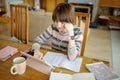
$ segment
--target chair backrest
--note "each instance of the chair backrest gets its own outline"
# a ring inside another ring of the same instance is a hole
[[[29,23],[28,19],[29,21],[28,16],[28,6],[27,5],[19,4],[10,4],[11,19],[11,37],[15,37],[21,41],[26,44],[28,43],[28,34],[29,28],[28,30],[29,26],[28,28],[29,24],[28,21]]]
[[[74,21],[75,25],[79,26],[80,28],[82,26],[83,28],[82,27],[83,31],[83,40],[81,49],[80,56],[84,56],[85,49],[86,47],[86,43],[88,35],[88,31],[90,22],[90,14],[88,13],[74,12]],[[81,25],[83,21],[84,25],[82,25]]]
[[[89,6],[77,5],[76,3],[76,6],[73,2],[72,6],[72,10],[73,12],[78,11],[79,12],[90,13],[91,11],[91,10]]]

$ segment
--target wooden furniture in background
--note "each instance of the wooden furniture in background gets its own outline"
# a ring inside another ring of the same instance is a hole
[[[24,3],[28,3],[29,5],[33,7],[35,2],[35,0],[23,0]]]
[[[105,0],[99,0],[99,6],[108,7],[114,7],[115,8],[120,7],[120,0],[109,0],[103,1]]]
[[[0,0],[0,22],[9,23],[10,23],[10,17],[2,16],[6,13],[6,9],[5,0]]]
[[[89,6],[81,5],[73,3],[71,3],[72,7],[72,11],[77,12],[78,12],[91,13],[91,10]]]
[[[40,7],[41,9],[45,9],[45,11],[49,12],[53,12],[53,11],[57,4],[64,2],[68,2],[65,0],[40,0]]]
[[[3,80],[10,80],[8,79],[17,80],[49,80],[49,75],[47,75],[37,71],[36,70],[31,68],[32,67],[27,66],[26,72],[22,75],[14,75],[10,74],[10,69],[13,64],[12,65],[12,60],[16,57],[20,56],[20,51],[24,51],[29,48],[31,48],[31,45],[26,44],[22,44],[6,40],[2,39],[0,39],[0,49],[1,49],[8,45],[13,47],[18,48],[19,52],[14,55],[6,61],[4,62],[0,61],[0,79]],[[101,60],[92,58],[84,57],[80,57],[83,59],[81,67],[80,72],[89,72],[85,66],[85,64],[93,63],[95,62],[99,62],[103,61],[105,64],[109,66],[110,64],[111,63]],[[67,73],[72,74],[76,72],[73,72],[73,71],[62,68],[57,68],[56,66],[54,72],[58,72],[62,71],[62,73]],[[41,52],[44,54],[46,53],[46,49],[45,48],[41,48]],[[47,49],[47,51],[53,51],[54,53],[54,50]],[[34,63],[33,65],[35,65]]]
[[[6,9],[5,0],[0,0],[0,12],[6,12]]]
[[[28,30],[29,26],[29,25],[28,21],[29,23],[28,15],[28,6],[27,5],[17,4],[12,4],[10,5],[11,19],[11,37],[16,37],[17,38],[26,44],[28,43],[28,34],[29,28]]]
[[[40,8],[41,9],[47,10],[46,9],[46,0],[39,0]]]
[[[80,54],[80,56],[84,56],[85,49],[86,47],[86,43],[88,35],[88,31],[90,22],[90,14],[88,13],[74,12],[74,23],[80,27],[81,23],[81,21],[83,21],[85,25],[83,29],[83,39],[82,46]]]
[[[98,0],[98,4],[96,16],[96,20],[97,20],[100,14],[99,13],[101,7],[110,8],[114,8],[112,9],[119,8],[120,8],[120,0],[105,0],[107,1],[102,0]],[[113,13],[115,12],[109,12],[109,14],[102,15],[104,16],[108,16],[110,18],[110,22],[113,22],[111,21],[116,22],[116,21],[120,22],[120,16],[115,16]],[[114,11],[114,10],[113,9],[113,11]],[[110,14],[111,14],[111,15],[110,16]]]

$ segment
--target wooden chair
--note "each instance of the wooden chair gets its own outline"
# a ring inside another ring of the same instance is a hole
[[[19,41],[20,39],[23,43],[27,44],[28,42],[28,33],[29,29],[28,28],[29,24],[28,21],[29,23],[28,19],[29,21],[28,16],[28,6],[27,5],[19,4],[10,4],[11,19],[11,37],[16,37]]]
[[[72,11],[75,12],[75,9],[78,9],[78,12],[81,12],[84,11],[84,13],[90,13],[91,11],[90,7],[88,6],[86,6],[75,4],[74,3],[70,5],[72,5]],[[81,10],[82,10],[83,11],[81,11]]]
[[[84,22],[83,35],[83,40],[82,45],[81,52],[80,56],[84,56],[85,49],[86,47],[86,43],[88,35],[88,31],[90,22],[90,14],[88,13],[74,12],[74,23],[80,27],[81,27],[81,22],[83,21]]]

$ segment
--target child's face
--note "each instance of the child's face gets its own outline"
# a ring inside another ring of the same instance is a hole
[[[65,26],[66,22],[61,22],[57,21],[59,22],[55,22],[55,24],[57,28],[59,31],[60,32],[66,32],[66,30]]]

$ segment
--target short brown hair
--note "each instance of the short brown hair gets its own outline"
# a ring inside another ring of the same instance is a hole
[[[57,21],[71,23],[73,23],[73,13],[71,7],[72,6],[68,3],[61,3],[59,4],[58,4],[54,10],[52,15],[52,19],[54,22]]]

